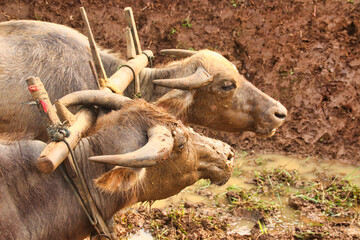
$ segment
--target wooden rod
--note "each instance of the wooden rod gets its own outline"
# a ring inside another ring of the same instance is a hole
[[[101,60],[98,49],[97,49],[93,34],[92,33],[90,26],[85,9],[83,8],[85,7],[80,7],[81,14],[86,28],[88,37],[89,43],[91,50],[95,66],[96,72],[97,72],[97,76],[102,79],[107,80],[106,72],[105,71],[102,63]]]
[[[132,59],[136,57],[136,47],[135,47],[131,31],[132,30],[128,27],[127,26],[125,33],[126,33],[127,51],[127,57],[130,59]],[[135,75],[134,84],[134,90],[135,96],[141,97],[140,88],[139,76],[137,75]]]
[[[136,54],[136,51],[133,39],[130,28],[127,27],[125,31],[126,40],[127,46],[127,57],[128,59],[132,59],[135,58]]]
[[[125,14],[125,18],[129,28],[131,29],[132,36],[134,41],[136,51],[136,55],[140,55],[142,51],[137,31],[136,24],[134,19],[133,12],[131,7],[126,7],[124,10]]]
[[[66,122],[71,126],[76,122],[76,118],[61,102],[57,101],[56,100],[55,104],[54,104],[57,110],[57,113],[59,117],[62,122]]]

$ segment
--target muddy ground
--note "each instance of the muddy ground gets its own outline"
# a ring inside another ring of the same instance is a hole
[[[289,114],[287,121],[271,139],[257,139],[250,133],[232,134],[197,128],[197,130],[222,139],[242,150],[252,153],[271,152],[311,156],[360,165],[360,95],[360,4],[359,0],[231,0],[190,0],[182,1],[156,0],[122,1],[64,0],[42,1],[16,0],[12,1],[0,0],[0,21],[15,19],[34,19],[64,24],[77,29],[84,33],[83,23],[79,10],[80,5],[85,7],[97,42],[102,47],[125,53],[125,40],[123,34],[125,24],[123,8],[129,6],[133,8],[143,49],[152,49],[156,57],[154,64],[165,63],[172,59],[160,56],[159,51],[166,48],[202,49],[206,48],[218,51],[234,63],[245,77],[263,91],[281,102],[287,107]]]

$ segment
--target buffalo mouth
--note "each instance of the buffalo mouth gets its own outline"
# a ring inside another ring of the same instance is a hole
[[[213,184],[214,184],[218,186],[222,186],[227,183],[231,176],[231,173],[229,174],[224,178],[216,181],[214,181],[210,179],[212,185]]]
[[[270,130],[259,130],[255,131],[256,136],[264,139],[271,137],[276,133],[277,128],[274,128]]]
[[[213,165],[204,167],[203,169],[199,168],[200,171],[202,172],[203,178],[208,179],[212,182],[210,183],[213,184],[220,186],[224,185],[229,180],[232,175],[233,165],[233,158],[234,160],[233,156],[230,160],[229,158],[226,163]]]

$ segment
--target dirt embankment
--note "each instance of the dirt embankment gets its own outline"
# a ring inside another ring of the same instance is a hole
[[[239,134],[231,134],[207,131],[209,135],[219,137],[244,150],[275,152],[297,153],[355,163],[360,163],[359,151],[360,147],[360,98],[359,94],[360,80],[360,6],[359,0],[306,0],[274,1],[229,0],[219,1],[210,0],[178,1],[136,1],[136,3],[120,1],[69,1],[35,1],[18,0],[16,1],[0,1],[0,21],[15,19],[35,19],[64,24],[84,32],[79,7],[85,6],[96,40],[102,47],[125,53],[123,32],[124,24],[123,7],[132,6],[136,18],[143,47],[151,49],[157,57],[155,64],[170,60],[159,56],[159,50],[166,48],[204,49],[208,48],[219,52],[235,63],[241,73],[263,91],[282,102],[289,109],[289,119],[273,138],[264,140],[253,138],[251,133]]]

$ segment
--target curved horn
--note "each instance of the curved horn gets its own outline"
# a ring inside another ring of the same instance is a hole
[[[77,105],[96,105],[116,110],[116,109],[120,109],[123,104],[124,103],[130,100],[129,98],[113,93],[106,92],[98,90],[86,90],[82,91],[79,91],[71,93],[65,96],[58,100],[60,102],[66,107],[69,107]]]
[[[191,75],[187,77],[182,78],[170,79],[159,79],[153,80],[153,83],[160,86],[171,88],[186,90],[189,90],[197,88],[204,86],[208,84],[213,80],[213,76],[210,75],[203,67],[199,67],[194,74]]]
[[[168,55],[173,55],[181,57],[187,57],[195,55],[198,52],[196,51],[189,50],[175,49],[164,49],[160,51],[161,54]]]
[[[89,160],[101,163],[105,163],[110,164],[133,168],[140,168],[147,167],[155,165],[160,161],[167,158],[171,153],[174,142],[173,138],[170,131],[164,126],[157,125],[148,129],[148,143],[141,148],[133,152],[117,155],[110,155],[94,156],[89,158]]]

